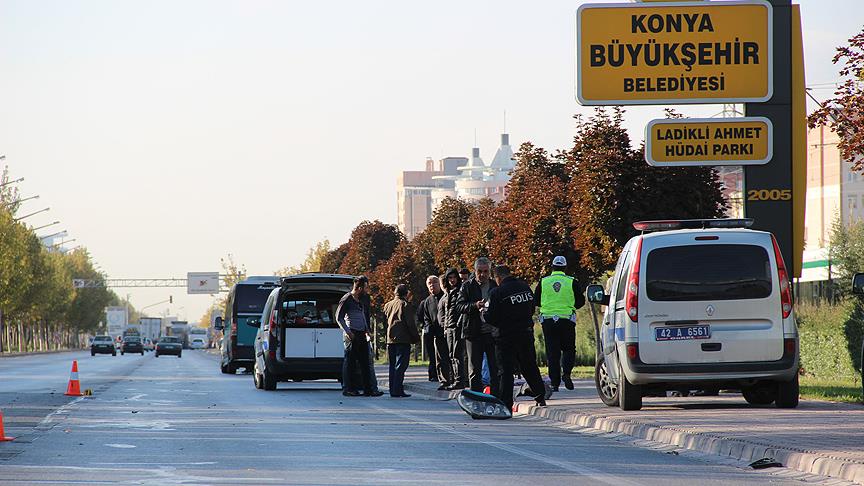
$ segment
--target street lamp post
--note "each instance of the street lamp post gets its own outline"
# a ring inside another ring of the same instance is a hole
[[[54,221],[54,222],[38,227],[30,229],[34,232],[47,227],[55,225],[60,224],[60,221]]]
[[[64,238],[67,234],[67,230],[63,230],[63,231],[48,235],[39,237],[40,240],[42,240],[58,236],[64,236]],[[49,226],[51,225],[47,225],[45,226]],[[58,222],[55,223],[59,223],[59,220]]]
[[[24,181],[24,178],[22,177],[20,178],[15,180],[9,181],[2,183],[0,183],[0,187],[6,186],[7,185],[16,183]]]
[[[15,218],[14,217],[13,221],[17,222],[37,214],[51,210],[50,209],[50,207],[48,207],[28,214],[21,217]]]

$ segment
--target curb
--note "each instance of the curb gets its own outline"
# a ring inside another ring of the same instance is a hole
[[[0,358],[10,358],[30,356],[38,355],[55,354],[70,352],[86,351],[90,348],[78,348],[74,349],[68,349],[45,351],[36,351],[17,353],[19,352],[11,353],[0,352]]]
[[[706,434],[673,429],[626,419],[611,418],[590,414],[538,406],[525,402],[516,402],[516,415],[528,415],[605,432],[624,434],[637,439],[648,440],[706,454],[724,456],[743,461],[750,462],[766,457],[772,457],[788,468],[805,473],[831,477],[864,484],[864,465],[830,457],[823,454],[798,451],[778,446],[769,446],[742,440],[717,437]]]

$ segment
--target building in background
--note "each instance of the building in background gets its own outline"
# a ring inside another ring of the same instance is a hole
[[[838,147],[839,139],[838,135],[825,126],[819,126],[808,130],[807,143],[807,195],[804,233],[805,243],[803,271],[801,281],[826,281],[834,277],[828,251],[833,223],[839,221],[846,225],[864,218],[864,176],[853,171],[851,162],[841,159]]]
[[[467,201],[478,201],[486,197],[500,203],[506,196],[506,187],[510,179],[510,174],[515,166],[512,148],[509,143],[509,134],[501,134],[501,143],[488,167],[482,160],[478,146],[472,149],[471,157],[445,157],[437,162],[427,158],[425,171],[403,171],[397,178],[397,222],[399,228],[410,240],[424,230],[431,220],[433,212],[446,197],[458,198]]]

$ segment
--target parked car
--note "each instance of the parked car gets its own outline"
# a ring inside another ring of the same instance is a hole
[[[121,355],[128,353],[140,353],[143,357],[144,353],[144,347],[140,337],[136,336],[128,336],[123,339],[121,350]]]
[[[600,331],[601,350],[596,367],[595,380],[601,400],[609,406],[619,405],[624,411],[641,409],[643,396],[669,391],[699,390],[714,395],[720,389],[739,389],[748,403],[759,405],[776,404],[780,409],[798,406],[799,386],[798,378],[799,358],[798,333],[793,312],[789,275],[776,240],[771,233],[748,229],[753,220],[727,220],[654,221],[634,223],[634,228],[644,233],[626,242],[617,263],[609,295],[600,284],[588,286],[587,294],[589,302],[607,305]]]
[[[116,356],[116,350],[113,343],[113,339],[107,335],[98,335],[93,338],[90,348],[91,356],[95,356],[97,354],[111,354],[112,356]]]
[[[264,306],[262,316],[246,323],[258,328],[255,340],[255,363],[253,371],[254,384],[258,389],[275,390],[279,381],[312,379],[341,378],[344,349],[343,334],[336,321],[336,309],[340,298],[352,289],[353,277],[345,275],[311,273],[290,276],[281,278],[280,286],[271,292]]]
[[[180,359],[182,356],[182,342],[178,337],[172,336],[162,336],[156,344],[155,355],[157,358],[161,355],[175,355]]]

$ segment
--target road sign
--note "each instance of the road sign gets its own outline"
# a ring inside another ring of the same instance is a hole
[[[108,334],[115,337],[123,332],[127,325],[128,316],[126,307],[118,306],[106,307],[106,317]]]
[[[189,272],[187,275],[187,294],[214,294],[219,292],[220,282],[218,272]]]
[[[716,2],[652,2],[641,4],[587,4],[580,7],[577,14],[577,98],[582,105],[617,105],[762,102],[769,100],[773,92],[773,12],[770,3],[760,0]]]
[[[646,128],[646,139],[645,158],[650,165],[657,166],[749,165],[764,164],[771,160],[773,153],[773,128],[769,119],[762,117],[745,117],[730,119],[659,119],[650,121]]]

